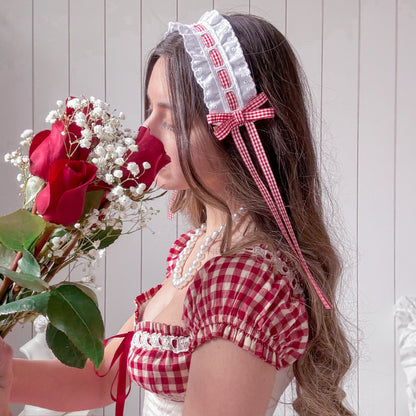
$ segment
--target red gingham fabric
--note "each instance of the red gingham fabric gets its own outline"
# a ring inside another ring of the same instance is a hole
[[[225,93],[227,101],[227,102],[231,111],[233,111],[237,109],[238,107],[238,102],[236,97],[233,91],[229,91]]]
[[[205,32],[206,30],[205,26],[204,26],[200,24],[196,24],[198,25],[194,25],[195,30],[197,30],[199,32]]]
[[[231,83],[230,79],[226,70],[222,69],[217,72],[218,76],[219,79],[221,84],[224,89],[229,88],[231,87]]]
[[[214,46],[215,42],[211,35],[207,33],[205,33],[201,35],[202,40],[205,46],[209,48],[210,47]]]
[[[217,49],[211,49],[209,52],[210,58],[213,63],[215,67],[219,67],[223,65],[223,61],[221,55]]]
[[[177,337],[188,337],[190,342],[188,351],[178,353],[160,348],[141,348],[131,345],[128,361],[129,375],[139,386],[173,400],[179,401],[183,400],[186,389],[192,353],[198,346],[213,338],[225,339],[252,353],[279,369],[288,366],[298,359],[306,349],[308,337],[308,320],[304,302],[301,294],[295,294],[289,277],[276,269],[276,265],[270,257],[252,250],[248,250],[233,256],[221,256],[211,259],[203,265],[188,288],[184,304],[182,326],[177,326],[139,320],[142,306],[160,289],[160,285],[137,297],[136,321],[134,331],[142,331]],[[175,243],[169,253],[167,269],[167,277],[169,277],[179,254],[190,237],[191,232],[181,236]]]

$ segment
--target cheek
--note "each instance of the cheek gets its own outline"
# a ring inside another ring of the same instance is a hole
[[[172,144],[165,144],[165,150],[171,160],[169,164],[162,168],[156,177],[156,182],[157,186],[167,190],[179,190],[188,189],[188,185],[183,174],[180,164],[179,160],[179,156],[176,148],[176,144],[174,143]]]

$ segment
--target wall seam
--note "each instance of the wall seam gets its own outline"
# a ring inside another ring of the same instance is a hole
[[[360,348],[359,327],[359,272],[359,218],[359,180],[360,168],[359,164],[360,148],[360,86],[361,56],[361,0],[358,0],[358,29],[357,52],[357,133],[356,156],[357,163],[356,178],[356,193],[357,197],[356,204],[356,280],[357,294],[356,303],[357,341],[357,356],[359,357]],[[359,359],[357,359],[357,413],[359,416],[360,402],[360,380],[359,376],[360,364]]]
[[[393,137],[394,143],[394,175],[393,208],[393,263],[394,267],[393,274],[394,275],[393,282],[393,293],[394,303],[397,303],[397,287],[396,283],[397,273],[397,200],[397,126],[398,87],[398,11],[398,0],[395,0],[395,57],[394,80],[394,139]],[[394,347],[393,355],[394,363],[394,397],[393,401],[394,405],[394,415],[396,416],[397,412],[397,331],[396,318],[395,315],[393,321],[394,325],[393,332],[394,339],[393,343]]]

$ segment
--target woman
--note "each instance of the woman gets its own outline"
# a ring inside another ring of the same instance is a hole
[[[286,39],[271,25],[260,18],[244,15],[221,16],[217,11],[206,12],[196,25],[170,24],[168,33],[150,57],[146,79],[146,126],[163,144],[172,161],[160,171],[156,180],[159,187],[174,191],[171,210],[184,212],[196,229],[179,237],[168,255],[167,277],[162,284],[137,297],[135,313],[107,347],[99,378],[89,362],[84,370],[69,369],[58,362],[36,362],[14,361],[13,400],[66,411],[104,406],[111,402],[113,381],[118,372],[117,411],[121,414],[126,379],[131,379],[146,390],[143,415],[272,415],[280,396],[292,378],[296,379],[297,397],[292,406],[301,415],[354,415],[343,403],[342,379],[351,364],[349,346],[338,320],[335,293],[341,266],[324,224],[316,156],[308,120],[303,84],[298,63]],[[111,365],[114,356],[120,357],[116,365]]]

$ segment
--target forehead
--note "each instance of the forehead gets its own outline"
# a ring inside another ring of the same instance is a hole
[[[152,70],[147,89],[147,94],[149,98],[152,102],[162,102],[169,103],[169,93],[165,58],[161,57],[156,62]]]

